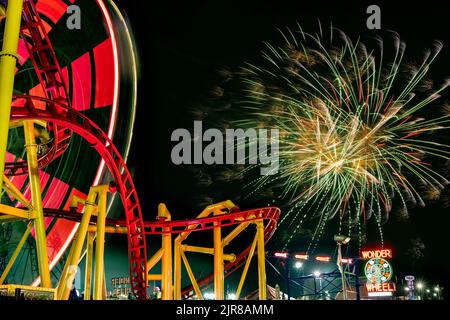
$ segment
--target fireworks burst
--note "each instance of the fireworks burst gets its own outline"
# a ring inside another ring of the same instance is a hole
[[[424,206],[424,201],[414,185],[415,181],[433,191],[426,196],[438,195],[448,181],[431,166],[429,158],[449,159],[449,148],[432,137],[449,126],[450,116],[436,110],[441,92],[449,85],[448,80],[436,86],[427,76],[428,69],[442,48],[442,43],[436,41],[431,51],[427,51],[419,63],[406,62],[405,44],[393,33],[393,45],[385,46],[381,38],[375,38],[373,49],[369,50],[360,40],[354,42],[341,31],[331,28],[328,35],[304,33],[300,27],[297,32],[283,33],[285,44],[278,48],[267,43],[263,56],[265,61],[260,65],[248,65],[239,73],[245,87],[245,98],[242,104],[246,114],[245,119],[237,121],[241,127],[280,128],[280,170],[272,176],[259,176],[248,184],[254,192],[275,185],[281,185],[280,196],[291,204],[280,224],[288,224],[293,230],[286,242],[286,247],[305,222],[313,217],[319,220],[308,251],[313,250],[324,231],[326,223],[335,216],[339,216],[339,232],[351,234],[354,229],[362,239],[361,228],[370,217],[374,217],[383,240],[381,224],[387,220],[395,201],[404,211],[408,202]],[[349,230],[341,230],[347,225]]]

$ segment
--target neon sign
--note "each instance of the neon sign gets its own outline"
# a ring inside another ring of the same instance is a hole
[[[393,270],[387,258],[392,258],[392,249],[381,249],[379,250],[365,250],[361,252],[362,258],[367,261],[364,267],[364,273],[367,279],[366,288],[369,296],[391,296],[395,289],[394,284],[390,282],[393,272]]]
[[[388,258],[392,258],[392,250],[390,249],[384,249],[380,250],[369,250],[363,251],[362,250],[361,255],[363,259],[382,258],[386,259]]]
[[[375,284],[386,283],[391,279],[392,275],[392,268],[388,261],[384,259],[378,258],[371,258],[366,264],[364,270],[366,277],[370,283]]]

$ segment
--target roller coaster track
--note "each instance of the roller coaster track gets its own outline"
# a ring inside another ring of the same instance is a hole
[[[275,207],[266,207],[263,208],[234,212],[227,214],[216,216],[186,220],[171,221],[167,222],[162,221],[152,222],[144,222],[145,232],[146,235],[155,235],[167,233],[178,234],[187,232],[194,232],[210,230],[216,227],[224,228],[225,227],[258,220],[263,220],[267,221],[264,231],[264,238],[266,243],[270,239],[276,229],[278,219],[281,211]],[[245,262],[251,249],[251,245],[237,255],[234,261],[226,263],[224,267],[225,273],[227,277],[240,268]],[[44,209],[45,216],[75,221],[79,222],[82,216],[80,213],[55,209]],[[198,285],[206,289],[213,284],[214,275],[212,274],[198,281]],[[126,222],[120,219],[106,219],[106,225],[117,227],[126,227]],[[190,285],[182,290],[182,295],[189,298],[193,295],[193,289]],[[90,221],[95,224],[95,215]]]

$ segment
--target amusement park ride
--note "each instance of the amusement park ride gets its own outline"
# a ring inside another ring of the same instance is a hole
[[[34,296],[45,295],[53,299],[68,300],[78,264],[85,258],[85,299],[106,299],[106,288],[104,259],[105,245],[105,234],[127,234],[131,290],[137,299],[146,299],[148,283],[153,280],[162,281],[162,299],[179,299],[195,295],[199,299],[203,298],[202,289],[214,285],[215,299],[224,299],[224,278],[244,266],[236,295],[240,295],[252,258],[256,254],[258,259],[259,299],[266,299],[265,244],[275,231],[280,212],[278,208],[272,207],[241,211],[230,200],[206,207],[195,219],[174,221],[165,205],[160,203],[156,221],[144,221],[136,189],[124,159],[113,141],[110,129],[108,133],[88,117],[80,103],[73,100],[75,90],[67,85],[75,68],[62,68],[58,60],[60,56],[52,45],[49,34],[50,24],[40,16],[44,13],[55,21],[60,18],[69,4],[78,1],[42,0],[9,0],[2,13],[6,17],[0,67],[0,176],[0,188],[11,200],[11,204],[0,203],[0,224],[6,224],[20,221],[28,223],[16,247],[8,256],[9,260],[0,276],[0,294],[13,295],[20,291],[29,293]],[[82,137],[101,158],[101,166],[106,164],[110,175],[103,175],[102,183],[96,178],[87,195],[80,192],[73,192],[67,196],[65,204],[51,196],[43,200],[45,170],[53,164],[68,160],[64,156],[76,136]],[[35,243],[39,277],[30,283],[8,283],[8,276],[24,246],[31,238]],[[19,94],[14,91],[18,63],[25,59],[31,61],[40,89]],[[186,256],[186,251],[214,255],[214,273],[202,279],[196,279]],[[248,247],[238,254],[227,254],[223,251],[236,237],[251,226],[256,226],[256,234]],[[23,160],[8,153],[8,136],[12,129],[22,130],[26,155]],[[187,239],[191,233],[213,230],[212,247],[202,247],[186,244]],[[119,194],[124,208],[125,219],[107,218],[108,200],[115,193]],[[103,18],[108,25],[113,51],[118,54],[110,15],[102,0],[97,0],[96,4],[103,11]],[[162,240],[161,248],[148,260],[146,240],[152,235],[160,235]],[[52,279],[51,272],[64,254],[67,260],[58,279]],[[188,273],[193,288],[181,288],[182,264]],[[150,273],[158,262],[162,263],[161,274]],[[55,231],[59,240],[55,242]],[[71,232],[65,232],[64,225]]]

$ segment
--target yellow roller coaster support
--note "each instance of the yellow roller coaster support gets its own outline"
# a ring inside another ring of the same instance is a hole
[[[203,296],[201,292],[200,288],[196,280],[193,272],[183,251],[182,252],[181,250],[180,255],[185,265],[186,270],[190,279],[196,294],[199,300],[203,300]]]
[[[9,206],[0,204],[0,213],[5,215],[28,220],[32,219],[36,217],[35,213],[32,211],[19,209],[19,208]]]
[[[35,216],[34,224],[36,235],[36,242],[38,265],[41,283],[41,286],[48,288],[52,287],[51,282],[47,251],[46,234],[46,230],[44,222],[44,218],[42,202],[40,181],[38,168],[37,149],[34,133],[34,121],[24,121],[24,128],[25,144],[27,155],[27,163],[28,167],[29,183],[31,190],[31,194],[32,204]]]
[[[58,285],[58,300],[67,300],[69,297],[72,284],[75,276],[88,229],[92,214],[94,210],[96,197],[97,197],[97,187],[91,187],[86,201],[81,200],[79,201],[85,204],[85,209],[75,237],[65,266]],[[76,206],[76,204],[72,202],[71,206]]]
[[[169,300],[173,299],[172,284],[172,238],[171,231],[170,227],[164,229],[165,232],[162,236],[162,247],[163,251],[162,260],[162,300]],[[166,206],[161,203],[158,207],[158,220],[171,221],[171,215]]]
[[[17,57],[17,52],[22,12],[22,8],[23,0],[9,0],[6,15],[6,21],[4,33],[2,50],[0,54],[0,195],[2,190],[3,184],[2,182],[4,169],[9,127],[10,116],[12,97],[14,85],[14,80]]]
[[[264,229],[264,225],[263,220],[256,221],[257,231],[257,248],[258,268],[259,300],[266,300],[267,295],[266,290],[267,290],[266,283],[265,257]]]
[[[87,237],[86,254],[85,267],[85,277],[84,296],[84,300],[90,300],[91,298],[92,269],[92,265],[94,241],[94,233],[92,232],[88,232]]]
[[[224,300],[224,266],[223,251],[221,231],[222,231],[220,226],[214,228],[213,232],[214,246],[214,282],[215,300]],[[218,215],[223,214],[219,211],[214,211],[214,215]]]
[[[186,245],[182,245],[182,250],[185,252],[193,252],[207,254],[214,255],[214,250],[213,248],[209,248],[196,246]],[[236,258],[236,255],[234,254],[223,254],[223,260],[226,261],[234,262]]]
[[[104,290],[103,285],[105,280],[104,267],[104,253],[105,231],[106,208],[107,196],[108,191],[109,187],[106,185],[97,187],[98,191],[98,205],[97,226],[97,230],[95,250],[94,271],[94,281],[93,300],[102,300],[104,296]]]
[[[255,251],[258,239],[258,235],[256,235],[252,244],[242,273],[236,292],[236,299],[239,299],[242,290],[248,271],[251,261]]]
[[[13,198],[17,200],[29,209],[32,209],[32,206],[26,198],[23,193],[21,193],[19,189],[4,175],[3,176],[3,183],[5,191],[10,194]]]

